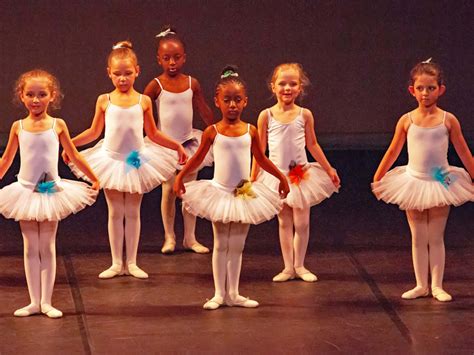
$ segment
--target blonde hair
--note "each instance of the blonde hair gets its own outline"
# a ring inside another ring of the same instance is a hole
[[[131,41],[118,41],[112,48],[112,50],[109,55],[107,61],[107,65],[110,67],[112,59],[115,58],[123,59],[124,58],[130,58],[135,66],[138,65],[138,60],[133,48]]]
[[[311,84],[311,83],[301,64],[293,62],[291,63],[283,63],[277,66],[273,71],[268,84],[270,91],[272,91],[272,84],[274,84],[278,75],[281,71],[289,69],[293,69],[297,71],[299,75],[300,84],[301,88],[301,97],[306,96],[306,90]]]
[[[64,95],[63,95],[61,91],[59,82],[57,78],[53,75],[45,70],[39,69],[34,69],[20,75],[20,76],[15,83],[14,90],[14,102],[17,104],[22,105],[21,99],[20,99],[27,81],[34,78],[46,79],[48,88],[53,96],[53,100],[48,106],[48,111],[51,109],[56,110],[60,108],[60,104]]]

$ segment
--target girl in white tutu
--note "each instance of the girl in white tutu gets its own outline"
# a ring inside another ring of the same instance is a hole
[[[179,36],[174,28],[167,26],[156,37],[158,46],[157,55],[157,62],[163,68],[163,73],[149,83],[145,89],[144,94],[149,96],[155,102],[158,119],[158,126],[163,132],[183,145],[189,158],[195,153],[200,143],[202,131],[193,128],[193,111],[197,110],[202,119],[209,125],[213,123],[213,114],[205,100],[199,83],[196,79],[181,72],[186,61],[186,56],[184,43]],[[165,236],[162,253],[169,254],[174,252],[176,243],[174,228],[176,210],[175,206],[176,196],[173,191],[174,175],[162,184],[162,190],[161,213],[165,232]],[[198,242],[195,235],[196,217],[182,209],[184,229],[183,248],[199,253],[208,253],[209,249]],[[196,180],[198,172],[203,166],[212,166],[212,154],[208,154],[196,170],[187,175],[185,181]]]
[[[416,287],[402,294],[403,299],[412,299],[429,296],[429,272],[431,272],[431,293],[434,298],[442,302],[452,301],[452,297],[442,287],[445,261],[444,232],[451,204],[457,206],[474,199],[474,188],[472,182],[474,175],[474,160],[462,134],[460,124],[454,115],[441,109],[437,105],[438,98],[443,95],[446,89],[441,68],[430,60],[419,63],[411,70],[409,91],[419,104],[416,109],[403,115],[398,121],[393,139],[375,174],[372,185],[373,192],[379,200],[399,205],[400,209],[405,210],[412,235],[412,254],[416,283]],[[449,139],[467,170],[449,165],[447,158]],[[399,155],[406,140],[408,151],[408,165],[397,167],[388,171]]]
[[[21,163],[17,181],[0,190],[0,212],[6,217],[19,221],[24,243],[24,265],[31,304],[15,311],[14,316],[26,317],[40,312],[51,318],[62,318],[62,312],[52,306],[52,296],[56,273],[56,257],[55,244],[58,221],[94,203],[100,183],[94,173],[72,144],[66,124],[62,119],[54,118],[47,113],[49,109],[58,108],[62,96],[57,79],[49,73],[42,70],[32,70],[21,75],[17,81],[15,89],[15,97],[23,103],[28,111],[28,117],[13,123],[6,149],[0,161],[0,178],[3,178],[11,164],[19,147]],[[78,167],[93,183],[91,188],[85,183],[61,179],[58,174],[58,159],[59,143]]]
[[[311,111],[296,105],[295,101],[303,95],[309,81],[300,64],[296,63],[286,63],[277,66],[273,72],[269,86],[278,101],[275,105],[261,112],[258,119],[258,131],[263,150],[265,150],[268,141],[270,159],[288,179],[290,191],[284,202],[282,211],[278,214],[279,226],[279,235],[284,264],[284,269],[272,279],[276,282],[282,282],[297,278],[310,282],[317,281],[317,276],[304,267],[304,261],[307,249],[309,238],[310,207],[319,203],[330,196],[339,188],[340,180],[335,169],[330,165],[317,141],[314,129],[314,119]],[[263,171],[259,173],[259,165],[254,163],[252,173],[252,180],[257,180],[274,189],[278,187],[278,181],[274,177]],[[305,147],[307,147],[312,156],[319,163],[308,163]]]
[[[290,190],[284,176],[263,153],[261,149],[256,128],[241,121],[241,114],[247,103],[246,86],[238,74],[235,67],[229,66],[223,70],[221,77],[216,86],[215,105],[221,110],[222,120],[204,131],[201,144],[196,153],[175,179],[174,188],[177,195],[183,198],[183,207],[192,214],[213,221],[214,243],[212,262],[215,290],[215,296],[206,302],[203,307],[209,310],[218,309],[222,304],[251,308],[258,306],[258,302],[241,296],[238,289],[244,245],[250,224],[257,224],[270,219],[281,210],[281,201],[279,192],[284,198]],[[183,184],[184,177],[199,166],[211,147],[215,160],[214,180],[205,180],[193,181]],[[277,192],[268,188],[260,182],[252,183],[248,181],[250,176],[251,154],[261,166],[279,179],[280,184]]]
[[[140,71],[135,53],[130,42],[124,41],[116,44],[108,57],[108,74],[116,89],[110,93],[100,95],[97,100],[95,115],[90,128],[75,137],[72,142],[77,146],[82,146],[97,139],[105,128],[105,137],[93,147],[82,152],[84,156],[99,177],[104,190],[109,212],[108,229],[112,258],[112,266],[100,274],[99,278],[106,279],[125,274],[140,278],[148,278],[148,274],[137,266],[137,254],[140,232],[140,207],[143,195],[173,176],[177,162],[176,154],[172,155],[169,150],[157,145],[144,142],[143,129],[153,142],[177,151],[180,165],[186,161],[186,153],[181,145],[157,130],[152,113],[152,106],[150,98],[137,92],[133,86]],[[126,260],[124,266],[123,257],[123,248],[124,238],[126,245]],[[81,177],[82,173],[72,166],[72,171]],[[68,162],[66,154],[63,158]]]

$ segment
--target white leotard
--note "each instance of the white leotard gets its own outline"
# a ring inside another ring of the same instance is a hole
[[[193,107],[192,103],[193,93],[191,86],[191,76],[189,76],[189,88],[183,92],[175,93],[165,90],[158,78],[154,78],[161,88],[160,94],[155,101],[158,115],[158,128],[165,133],[180,143],[185,142],[193,138]]]

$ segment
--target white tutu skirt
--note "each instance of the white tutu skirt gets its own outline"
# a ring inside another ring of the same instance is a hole
[[[271,219],[282,209],[282,203],[279,194],[261,183],[257,182],[252,183],[252,190],[255,194],[255,198],[235,196],[233,188],[227,188],[212,180],[200,180],[189,182],[185,184],[186,192],[182,198],[184,208],[190,213],[199,217],[207,219],[213,222],[218,222],[225,223],[236,222],[248,224],[258,224]]]
[[[400,166],[395,168],[390,171],[379,181],[371,184],[373,192],[378,199],[390,204],[397,204],[401,210],[417,210],[421,211],[435,207],[450,205],[458,206],[466,202],[474,200],[474,189],[469,175],[464,169],[451,166],[446,169],[449,179],[449,184],[444,184],[434,178],[429,174],[423,174],[412,172],[405,166]]]
[[[162,182],[170,179],[175,173],[175,168],[177,160],[177,153],[174,151],[167,152],[159,146],[153,144],[145,143],[144,147],[139,153],[141,163],[138,168],[131,166],[126,162],[127,157],[121,154],[107,151],[103,145],[103,139],[93,147],[80,152],[99,179],[101,188],[115,190],[123,192],[144,194],[159,186]],[[69,166],[74,174],[78,177],[88,181],[90,180],[71,162]]]
[[[49,193],[34,192],[34,186],[29,186],[16,182],[9,185],[0,190],[0,212],[4,217],[18,221],[58,221],[63,219],[72,213],[76,213],[95,202],[98,192],[85,183],[69,180],[62,179],[55,184],[62,189],[61,191]]]
[[[195,153],[200,145],[203,131],[197,129],[193,129],[192,134],[192,138],[182,143],[185,151],[188,157],[188,161]],[[203,161],[199,166],[197,170],[198,171],[205,167],[209,167],[213,165],[213,157],[212,148],[210,148]],[[176,155],[176,152],[167,148],[160,146],[153,142],[147,137],[145,137],[145,142],[154,145],[159,148],[163,150],[169,154],[173,154]],[[176,170],[181,170],[184,165],[180,165],[179,162],[176,166]]]
[[[326,172],[320,165],[319,163],[307,163],[304,168],[306,174],[304,179],[299,182],[299,184],[291,183],[288,173],[283,172],[287,178],[290,189],[289,195],[282,201],[292,208],[307,208],[315,205],[330,197],[334,192],[338,192],[338,188],[336,188]],[[259,174],[257,180],[273,190],[278,191],[279,181],[276,177],[261,169]]]

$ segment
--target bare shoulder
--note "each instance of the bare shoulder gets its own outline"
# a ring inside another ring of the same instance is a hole
[[[192,77],[191,78],[191,88],[193,92],[199,91],[201,90],[201,86],[199,82],[196,78]]]
[[[205,139],[209,139],[212,141],[213,141],[215,137],[217,132],[215,126],[213,125],[209,125],[208,128],[207,126],[203,132],[203,140]]]
[[[18,135],[20,128],[20,121],[22,120],[18,120],[14,121],[11,127],[11,128],[10,132],[15,134]]]
[[[456,116],[455,115],[451,113],[446,111],[445,124],[448,130],[451,130],[454,126],[455,128],[460,127],[460,123]]]
[[[306,122],[310,121],[314,121],[314,117],[312,113],[309,109],[305,108],[303,108],[302,111],[302,115],[304,119]]]
[[[258,135],[258,131],[256,127],[254,125],[250,124],[248,124],[249,126],[249,132],[252,137],[256,137]]]
[[[397,128],[402,129],[403,129],[406,133],[411,123],[410,116],[409,118],[409,113],[405,113],[398,119],[397,124]]]
[[[156,99],[161,91],[161,88],[156,80],[156,78],[154,78],[147,84],[144,90],[144,95],[145,95],[153,99]]]
[[[269,110],[268,108],[263,110],[259,113],[258,119],[257,121],[259,125],[263,124],[267,124],[268,122],[268,110]]]
[[[110,99],[109,100],[109,95],[110,94],[106,93],[98,96],[96,104],[97,108],[101,108],[104,112],[107,107]]]

